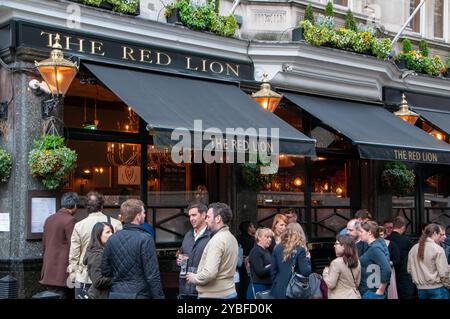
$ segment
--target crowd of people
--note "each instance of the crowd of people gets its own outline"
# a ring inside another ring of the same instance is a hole
[[[103,196],[97,192],[89,192],[87,196],[86,208],[89,215],[78,223],[73,216],[77,210],[78,196],[74,193],[67,193],[62,196],[60,210],[47,219],[44,226],[43,249],[43,265],[40,283],[64,298],[70,298],[72,293],[78,299],[161,299],[165,297],[162,287],[153,229],[146,221],[145,208],[142,200],[130,199],[123,202],[120,208],[122,222],[103,213]],[[274,216],[271,228],[262,227],[257,229],[250,221],[243,221],[239,227],[241,234],[236,237],[229,231],[234,212],[225,203],[213,203],[207,206],[199,201],[190,205],[187,210],[192,229],[186,233],[177,255],[176,263],[180,267],[178,299],[246,299],[263,298],[286,299],[288,286],[293,273],[303,278],[310,277],[313,269],[307,236],[297,221],[297,213],[294,208]],[[405,233],[407,225],[405,218],[399,216],[380,225],[374,221],[367,210],[359,210],[337,237],[334,246],[336,258],[321,272],[320,294],[313,298],[344,299],[449,299],[449,247],[446,243],[445,226],[433,223],[425,226],[418,243],[414,245]]]

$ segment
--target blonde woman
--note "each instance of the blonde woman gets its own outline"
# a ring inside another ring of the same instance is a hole
[[[358,252],[352,237],[345,235],[339,235],[334,245],[335,253],[337,258],[332,261],[330,266],[325,268],[323,271],[323,278],[328,288],[328,299],[362,299],[358,289],[361,278],[361,266],[358,257]]]
[[[411,276],[418,289],[418,295],[419,299],[449,299],[449,292],[444,286],[450,282],[449,271],[444,249],[439,244],[441,235],[446,235],[438,224],[431,224],[426,226],[417,244],[413,246],[408,256],[407,271]]]
[[[288,220],[286,216],[282,214],[276,214],[273,219],[272,226],[272,230],[274,234],[274,244],[279,244],[281,240],[281,236],[282,234],[286,229],[287,223],[288,225]]]
[[[271,286],[271,275],[270,271],[271,265],[271,254],[269,250],[274,233],[268,228],[261,228],[256,231],[255,240],[256,245],[252,249],[249,254],[250,272],[250,283],[247,292],[247,299],[253,299],[255,294],[260,291],[269,290]]]
[[[309,253],[306,246],[306,237],[302,228],[299,223],[291,223],[286,227],[286,231],[282,234],[280,244],[276,245],[272,254],[271,271],[272,286],[271,291],[271,296],[276,299],[286,299],[286,290],[292,271],[292,267],[294,264],[296,272],[306,277],[310,276],[311,270],[311,262]]]

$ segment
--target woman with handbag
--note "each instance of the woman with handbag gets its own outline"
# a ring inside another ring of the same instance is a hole
[[[334,247],[337,258],[332,261],[329,267],[325,267],[323,271],[323,278],[328,288],[328,299],[362,299],[358,289],[361,278],[361,266],[358,257],[358,252],[352,237],[345,235],[338,235]]]
[[[270,274],[271,262],[271,255],[268,249],[270,247],[274,233],[268,228],[261,228],[256,231],[255,238],[256,245],[254,247],[250,252],[249,256],[250,270],[250,283],[247,290],[247,299],[255,299],[257,293],[265,290],[269,290],[271,286],[271,278]]]
[[[297,273],[307,278],[311,273],[311,262],[309,253],[306,246],[306,237],[299,223],[290,223],[282,235],[280,244],[276,245],[272,254],[271,271],[272,286],[271,291],[272,297],[276,299],[286,299],[286,291],[294,267]]]

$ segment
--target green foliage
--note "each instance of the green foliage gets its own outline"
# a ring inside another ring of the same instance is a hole
[[[308,4],[306,7],[305,11],[304,20],[306,21],[310,21],[313,26],[315,22],[314,18],[313,9],[311,4]]]
[[[428,57],[429,55],[429,51],[427,42],[425,40],[421,40],[419,43],[419,50],[424,57]]]
[[[444,73],[445,66],[442,61],[440,56],[436,54],[433,58],[425,57],[423,60],[424,67],[423,68],[424,72],[432,76],[438,76],[441,72]]]
[[[7,182],[10,176],[12,165],[12,155],[7,152],[4,149],[0,148],[0,182]]]
[[[325,9],[325,15],[330,17],[334,17],[334,10],[332,1],[329,1],[326,6]]]
[[[345,20],[345,28],[349,30],[355,31],[356,33],[357,29],[357,24],[353,14],[351,10],[349,9],[347,12]]]
[[[355,52],[362,53],[371,53],[371,49],[372,41],[373,38],[372,33],[368,32],[360,32],[362,33],[358,33],[357,41],[354,43],[353,48]]]
[[[99,7],[100,5],[103,1],[104,0],[83,0],[83,4],[89,5],[91,6],[95,6]]]
[[[413,170],[408,169],[404,163],[400,162],[390,162],[385,165],[385,168],[381,175],[382,187],[386,189],[390,193],[395,196],[404,196],[414,191],[415,179],[415,175]]]
[[[56,189],[64,179],[76,166],[77,156],[76,152],[65,146],[63,138],[55,135],[46,135],[37,140],[34,141],[34,148],[30,151],[28,161],[30,172],[32,176],[42,178],[42,183],[49,189]]]
[[[180,15],[182,23],[191,29],[196,30],[206,30],[211,24],[216,15],[212,6],[208,4],[196,7],[191,11],[189,15],[185,15],[184,12],[180,12]]]
[[[261,168],[270,166],[269,164],[263,165],[258,158],[257,163],[246,163],[241,165],[241,170],[243,179],[246,185],[256,192],[260,191],[264,186],[271,182],[275,175],[276,174],[261,174]]]
[[[211,26],[210,31],[226,37],[230,37],[234,35],[236,30],[238,26],[236,19],[234,15],[224,16],[218,16],[216,15],[211,24]]]
[[[392,47],[391,40],[387,38],[380,39],[374,38],[372,38],[371,46],[372,54],[378,58],[381,59],[387,59],[388,56],[392,50]]]
[[[411,42],[409,39],[405,38],[402,41],[402,46],[403,50],[401,50],[405,53],[409,53],[408,52],[412,51],[412,47]]]
[[[137,9],[139,5],[139,0],[106,0],[106,2],[110,3],[113,7],[113,11],[124,13],[132,14],[136,13]]]

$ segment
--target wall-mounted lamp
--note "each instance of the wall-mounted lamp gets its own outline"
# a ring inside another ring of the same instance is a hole
[[[399,110],[393,113],[399,117],[403,120],[413,125],[415,124],[419,117],[420,116],[416,113],[410,110],[406,98],[405,94],[402,94],[402,100],[399,106]]]
[[[262,108],[271,112],[274,112],[283,96],[271,90],[271,87],[268,78],[268,74],[264,72],[261,85],[259,91],[252,93],[251,97],[258,103],[259,103]]]
[[[298,187],[302,186],[303,182],[303,180],[299,177],[298,177],[294,179],[293,184],[297,187]]]
[[[50,58],[40,62],[34,62],[37,68],[42,77],[45,82],[40,82],[36,80],[30,80],[29,87],[35,91],[40,91],[52,95],[52,99],[43,102],[42,107],[43,116],[47,117],[52,110],[61,102],[77,72],[79,67],[76,62],[74,62],[64,59],[64,54],[62,50],[62,46],[60,44],[60,35],[56,33],[55,42],[52,47]]]
[[[445,140],[445,133],[443,133],[437,130],[434,129],[428,133],[437,139],[443,141]]]

